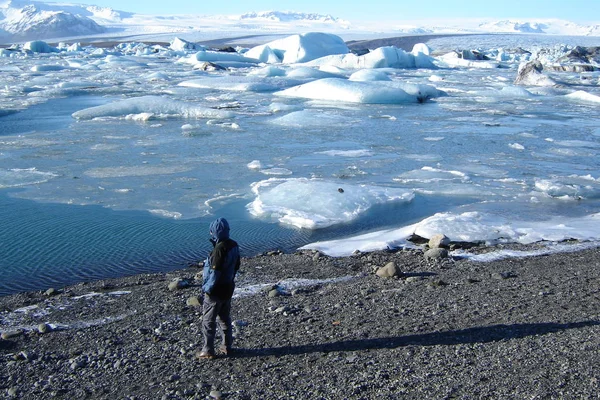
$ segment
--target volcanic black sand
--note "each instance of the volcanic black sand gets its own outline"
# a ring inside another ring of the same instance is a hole
[[[195,267],[164,274],[142,275],[75,285],[53,291],[24,293],[0,298],[0,309],[4,330],[8,317],[20,316],[0,341],[0,397],[30,399],[199,399],[212,398],[237,399],[585,399],[600,398],[600,248],[575,252],[481,263],[460,259],[426,260],[421,250],[388,251],[334,258],[308,251],[291,254],[274,253],[243,260],[233,311],[236,353],[231,357],[197,361],[195,354],[201,344],[200,308],[193,304],[201,289],[194,278],[200,269]],[[392,261],[404,271],[400,278],[381,278],[372,272]],[[286,279],[307,279],[302,286],[288,286]],[[249,295],[247,289],[262,283],[273,283]],[[16,309],[34,305],[25,311],[15,314]],[[51,312],[36,318],[43,308]],[[77,297],[95,292],[95,296]]]

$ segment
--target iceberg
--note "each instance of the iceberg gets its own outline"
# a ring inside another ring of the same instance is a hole
[[[235,53],[206,50],[201,50],[193,54],[178,61],[180,62],[195,65],[199,65],[208,62],[226,65],[230,65],[234,67],[247,67],[256,65],[258,62],[256,59],[250,58],[236,52]]]
[[[47,43],[43,41],[38,40],[36,41],[31,41],[27,42],[23,45],[23,49],[29,51],[36,53],[58,53],[60,49],[58,49],[47,44]]]
[[[284,63],[284,64],[305,63],[321,57],[337,54],[346,54],[350,51],[343,39],[336,35],[332,34],[316,32],[309,32],[290,36],[285,38],[276,40],[263,45],[252,48],[246,54],[247,57],[255,57],[253,61]]]
[[[600,103],[600,96],[589,93],[584,91],[579,90],[564,96],[568,99],[575,101],[579,101],[591,103]]]
[[[404,50],[391,46],[381,47],[361,56],[353,54],[331,55],[322,57],[305,64],[322,68],[327,67],[335,67],[347,69],[364,69],[387,68],[422,68],[435,69],[438,67],[433,63],[433,58],[420,51],[415,54],[406,52]]]
[[[399,82],[367,82],[353,81],[337,78],[325,78],[300,85],[275,93],[276,96],[302,98],[317,100],[369,104],[396,104],[424,102],[426,99],[440,96],[442,92],[430,86],[424,85],[419,85],[403,84]]]

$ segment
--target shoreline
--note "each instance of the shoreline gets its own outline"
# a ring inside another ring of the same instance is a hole
[[[4,326],[9,316],[21,318],[18,324],[34,328],[0,341],[0,359],[3,365],[0,393],[25,399],[53,396],[58,398],[203,399],[218,392],[226,399],[280,398],[294,397],[335,399],[388,398],[469,398],[478,397],[591,398],[597,395],[600,339],[600,247],[575,252],[487,262],[447,259],[435,262],[425,259],[421,250],[383,251],[333,258],[309,250],[288,254],[275,252],[243,260],[232,311],[236,330],[235,357],[203,361],[193,358],[201,343],[200,309],[189,300],[200,294],[199,283],[193,279],[200,268],[188,268],[167,273],[139,275],[68,286],[52,297],[38,291],[0,297],[0,316]],[[393,261],[404,272],[401,278],[379,278],[373,270]],[[175,291],[167,288],[175,278],[188,283]],[[39,324],[56,325],[56,330],[39,334]]]

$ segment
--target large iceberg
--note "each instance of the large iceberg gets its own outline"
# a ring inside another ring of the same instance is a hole
[[[252,57],[256,60],[267,63],[280,62],[287,64],[308,62],[318,58],[335,54],[347,54],[350,50],[342,39],[336,35],[326,33],[314,32],[294,35],[265,44],[251,49],[245,53],[246,57]]]

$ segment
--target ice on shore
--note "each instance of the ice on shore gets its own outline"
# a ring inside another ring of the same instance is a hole
[[[285,292],[290,292],[294,289],[299,288],[327,284],[331,284],[349,281],[356,278],[356,276],[344,276],[344,277],[324,279],[287,279],[276,282],[247,285],[236,287],[233,297],[236,298],[255,295],[260,293],[266,289],[275,285],[281,290]]]
[[[588,241],[590,242],[572,243],[557,243],[547,242],[543,248],[532,250],[498,250],[480,254],[475,254],[460,250],[451,252],[452,257],[465,258],[475,262],[488,262],[510,258],[518,258],[535,257],[559,253],[574,252],[600,247],[600,241]]]
[[[234,114],[227,111],[214,109],[158,96],[142,96],[123,100],[104,105],[89,108],[78,111],[72,114],[73,118],[81,120],[88,120],[97,118],[116,117],[125,117],[129,115],[147,114],[149,113],[156,117],[171,117],[176,116],[186,118],[231,118]]]
[[[357,250],[362,252],[407,247],[415,247],[408,239],[414,234],[426,238],[430,238],[437,234],[444,234],[453,241],[494,244],[499,243],[516,243],[529,244],[542,241],[548,241],[557,242],[574,239],[581,241],[600,241],[600,212],[578,218],[556,217],[543,221],[509,220],[503,217],[479,212],[469,212],[459,213],[445,212],[436,214],[417,223],[395,229],[382,230],[353,237],[337,240],[317,242],[306,245],[300,248],[318,250],[331,256],[348,256]]]
[[[254,201],[247,206],[250,213],[255,216],[275,219],[282,223],[291,225],[301,228],[316,229],[351,221],[375,205],[393,202],[410,202],[414,196],[411,192],[404,189],[379,187],[371,185],[358,185],[342,184],[317,179],[297,178],[286,179],[272,178],[252,184],[252,190],[256,197]]]

